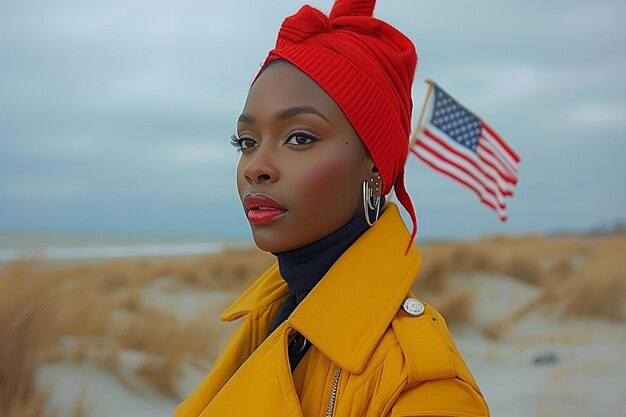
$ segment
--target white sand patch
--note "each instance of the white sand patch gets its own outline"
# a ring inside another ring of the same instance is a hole
[[[457,344],[479,384],[489,404],[493,416],[521,417],[526,416],[621,416],[626,414],[626,344],[616,342],[608,345],[606,341],[593,341],[583,345],[571,346],[564,344],[547,344],[524,347],[508,342],[494,342],[468,337],[456,337]],[[540,356],[556,358],[555,362],[547,364],[536,364],[535,359]]]
[[[144,363],[147,357],[144,353],[133,351],[119,352],[114,367],[100,367],[96,365],[98,352],[94,351],[87,355],[91,359],[79,364],[68,362],[45,366],[39,370],[38,385],[51,387],[48,405],[54,408],[60,416],[71,415],[71,411],[83,394],[83,410],[92,412],[89,417],[162,416],[171,417],[174,409],[182,399],[188,395],[202,379],[211,365],[211,361],[204,361],[200,364],[187,361],[183,367],[183,376],[175,385],[179,394],[177,398],[169,398],[148,385],[136,374],[136,369]],[[198,365],[205,369],[199,369]]]
[[[184,359],[182,367],[182,376],[173,382],[180,398],[169,398],[148,385],[137,374],[137,370],[146,360],[146,354],[135,351],[120,351],[111,366],[98,366],[107,360],[103,358],[105,350],[88,349],[82,363],[60,362],[43,366],[38,372],[38,385],[50,387],[50,398],[47,404],[61,416],[69,416],[82,393],[84,397],[84,410],[89,411],[88,417],[111,417],[172,416],[175,406],[192,391],[210,369],[211,361],[190,358]],[[188,323],[196,319],[211,324],[209,329],[222,327],[223,331],[217,331],[215,345],[223,346],[233,328],[240,323],[223,323],[219,321],[219,315],[238,295],[240,291],[222,290],[206,290],[192,287],[167,276],[155,280],[140,289],[139,296],[142,305],[160,310],[174,317],[182,323]],[[63,351],[72,352],[77,342],[72,338],[63,338],[59,347]],[[117,311],[113,318],[122,322],[129,319],[129,313]]]
[[[536,287],[505,276],[491,277],[476,275],[468,277],[456,277],[450,281],[451,288],[471,288],[476,292],[472,326],[453,330],[456,343],[487,399],[493,416],[519,417],[532,416],[553,417],[626,416],[626,323],[595,319],[577,318],[562,319],[541,305],[532,309],[503,333],[498,341],[487,339],[480,331],[481,327],[502,319],[537,296],[540,292]]]
[[[103,417],[107,416],[116,417],[171,417],[178,401],[167,398],[143,385],[140,392],[131,390],[112,374],[89,363],[79,364],[62,363],[55,365],[49,365],[42,368],[39,373],[39,380],[41,384],[51,384],[49,406],[53,408],[62,416],[71,416],[73,408],[83,389],[85,393],[84,399],[85,409],[93,411],[89,417]]]
[[[175,278],[166,276],[155,280],[150,283],[141,290],[141,300],[142,304],[170,313],[183,322],[200,315],[205,314],[209,317],[213,316],[218,317],[222,309],[224,309],[239,295],[240,291],[226,290],[204,290],[184,284]]]
[[[504,318],[506,312],[510,312],[524,305],[539,295],[539,288],[508,276],[502,275],[493,276],[478,274],[451,276],[446,283],[446,292],[450,293],[470,289],[474,292],[474,304],[471,321],[473,326],[480,328]]]
[[[218,330],[216,333],[218,337],[214,342],[219,352],[227,341],[228,337],[240,323],[239,321],[231,322],[221,322],[219,316],[240,294],[242,290],[206,290],[184,284],[174,278],[168,277],[163,277],[153,281],[141,290],[141,304],[158,309],[171,315],[183,323],[188,323],[193,320],[199,320],[209,324],[211,328]],[[201,382],[199,377],[191,378],[196,383]],[[181,392],[189,392],[187,389]]]

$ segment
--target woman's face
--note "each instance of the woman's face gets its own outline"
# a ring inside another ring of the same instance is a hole
[[[288,62],[282,61],[268,66],[251,88],[237,126],[237,137],[234,142],[242,151],[237,171],[238,190],[257,246],[264,251],[279,252],[295,249],[316,241],[338,229],[363,210],[362,181],[377,176],[374,165],[364,145],[339,107],[325,91],[306,75]]]

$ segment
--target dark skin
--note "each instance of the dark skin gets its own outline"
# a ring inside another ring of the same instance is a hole
[[[242,152],[237,170],[238,191],[242,202],[248,194],[267,196],[285,208],[286,212],[267,224],[250,224],[256,245],[262,250],[275,253],[295,249],[317,241],[335,231],[357,215],[363,215],[362,184],[364,180],[377,179],[378,173],[369,153],[343,112],[330,96],[308,76],[287,61],[279,61],[267,67],[251,87],[237,126],[236,143]]]

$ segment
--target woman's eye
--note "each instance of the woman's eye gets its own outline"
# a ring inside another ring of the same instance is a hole
[[[232,135],[230,141],[231,145],[238,149],[236,150],[239,151],[244,151],[253,147],[256,145],[256,141],[250,138],[242,137],[237,137],[236,135]]]
[[[313,143],[317,141],[317,139],[309,135],[308,135],[301,133],[292,133],[294,134],[290,135],[285,143],[291,145],[299,146],[306,145]]]

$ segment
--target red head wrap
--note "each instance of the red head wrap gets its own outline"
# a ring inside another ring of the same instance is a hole
[[[269,62],[281,58],[294,65],[310,77],[330,95],[342,110],[366,146],[382,178],[382,195],[388,194],[393,186],[398,199],[410,215],[413,223],[412,240],[417,232],[417,222],[413,206],[404,184],[404,167],[407,159],[412,110],[411,87],[417,62],[417,55],[413,43],[399,31],[387,23],[372,17],[375,0],[336,0],[329,16],[308,5],[303,6],[297,13],[285,19],[279,31],[275,49],[271,50],[257,76]]]

